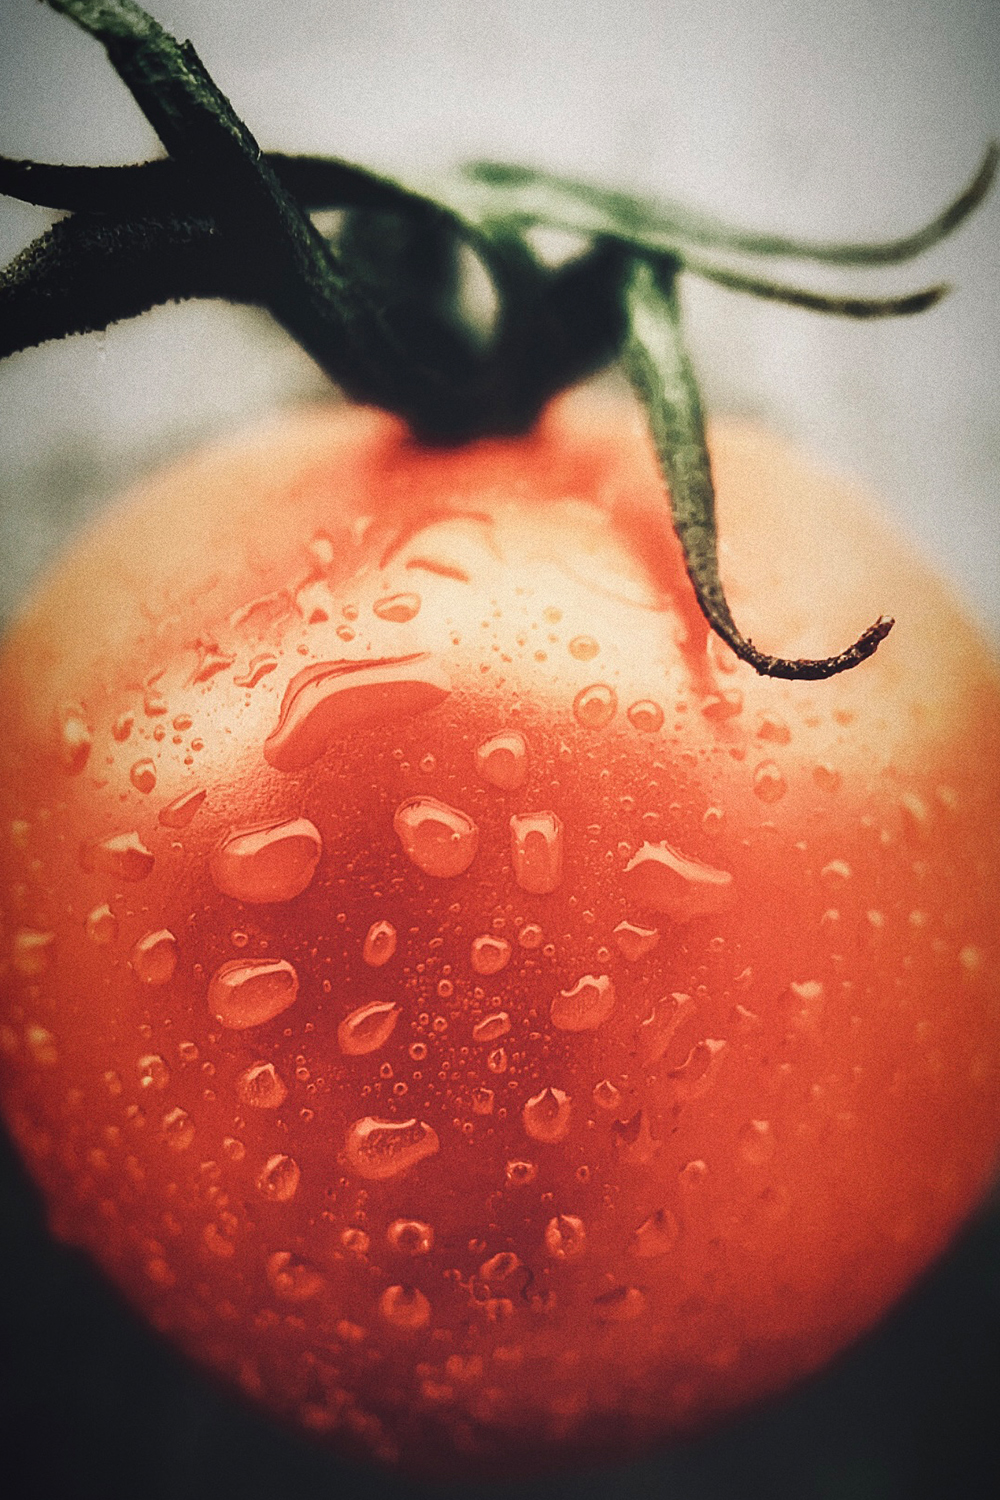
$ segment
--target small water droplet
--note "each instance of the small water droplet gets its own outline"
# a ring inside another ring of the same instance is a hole
[[[549,1256],[558,1262],[576,1261],[585,1253],[587,1245],[587,1235],[584,1223],[577,1215],[561,1214],[550,1219],[544,1231],[544,1244]]]
[[[57,713],[57,728],[59,759],[64,770],[71,775],[78,775],[88,763],[92,745],[92,731],[82,708],[76,705],[67,705]]]
[[[340,1022],[338,1029],[338,1043],[342,1052],[352,1056],[364,1055],[378,1050],[390,1037],[401,1013],[400,1007],[392,1002],[376,1001],[356,1009]]]
[[[143,758],[134,762],[130,769],[129,776],[132,784],[140,793],[149,794],[156,786],[156,770],[154,762],[148,758]]]
[[[739,1133],[739,1149],[741,1157],[750,1165],[761,1166],[770,1161],[774,1156],[775,1144],[771,1126],[769,1121],[752,1119],[742,1127]]]
[[[581,690],[574,699],[573,712],[579,723],[586,728],[597,729],[605,727],[613,718],[617,710],[617,694],[608,684],[596,683]]]
[[[208,1001],[210,1012],[227,1029],[241,1030],[265,1024],[288,1009],[296,1000],[298,992],[298,976],[293,966],[285,960],[272,961],[268,960],[250,961],[239,959],[224,963],[214,974],[209,984]]]
[[[511,816],[510,821],[512,855],[515,878],[520,887],[531,894],[549,894],[557,888],[562,876],[564,834],[562,821],[553,811]]]
[[[490,935],[483,935],[474,939],[471,945],[471,965],[475,972],[481,975],[492,975],[502,970],[509,962],[512,950],[510,944],[507,940]]]
[[[787,745],[791,739],[791,731],[785,720],[776,715],[764,714],[761,718],[756,731],[756,737],[760,740],[780,745]]]
[[[163,1091],[168,1087],[171,1077],[169,1067],[161,1056],[154,1054],[148,1054],[139,1058],[138,1063],[139,1084],[141,1089],[148,1090]]]
[[[529,764],[527,743],[523,735],[517,732],[509,732],[495,735],[481,743],[477,748],[475,756],[477,770],[481,777],[492,785],[505,790],[512,790],[522,785],[527,777]]]
[[[159,675],[155,678],[146,684],[143,697],[143,708],[147,717],[156,717],[166,714],[168,710],[168,705],[160,689],[156,685]]]
[[[503,1284],[522,1269],[522,1262],[517,1255],[509,1251],[502,1251],[489,1258],[478,1267],[478,1276],[489,1285]]]
[[[560,991],[552,1001],[550,1007],[550,1019],[557,1029],[571,1032],[595,1031],[611,1017],[615,1003],[615,993],[612,981],[608,975],[586,975],[581,977],[571,989]]]
[[[354,1227],[349,1227],[341,1233],[340,1240],[341,1245],[345,1251],[360,1258],[365,1256],[369,1253],[371,1243],[369,1234],[360,1228]]]
[[[640,1023],[638,1030],[639,1052],[647,1065],[661,1060],[680,1025],[694,1010],[694,1002],[691,996],[682,992],[673,992],[654,1001],[652,1013]]]
[[[413,863],[426,874],[438,878],[453,878],[469,868],[477,852],[479,840],[479,827],[467,814],[432,797],[420,796],[403,801],[394,814],[393,825],[404,851]]]
[[[379,1301],[379,1310],[384,1320],[393,1327],[410,1332],[417,1331],[429,1325],[431,1314],[431,1306],[429,1300],[419,1289],[401,1285],[394,1285],[387,1288],[382,1294]]]
[[[787,790],[787,783],[776,762],[768,760],[759,764],[753,774],[753,790],[758,799],[769,805],[776,803],[784,796]]]
[[[592,1097],[596,1106],[601,1109],[609,1112],[617,1110],[622,1102],[622,1093],[609,1079],[605,1078],[596,1084],[592,1092]]]
[[[536,923],[526,923],[521,929],[518,936],[518,941],[521,947],[530,950],[538,948],[541,944],[543,939],[543,929]]]
[[[721,830],[725,817],[724,810],[715,806],[710,806],[704,812],[701,819],[701,826],[707,834],[716,834]]]
[[[641,927],[623,919],[612,931],[620,951],[629,962],[633,962],[645,956],[655,948],[661,936],[658,930]]]
[[[821,790],[827,792],[836,792],[842,784],[842,777],[840,772],[826,763],[818,763],[813,769],[812,775],[815,785]]]
[[[436,756],[429,752],[422,756],[418,764],[418,769],[424,774],[432,774],[437,767],[437,763]]]
[[[573,638],[569,643],[568,648],[570,655],[579,661],[588,661],[594,659],[600,650],[599,644],[593,637],[582,635]]]
[[[684,922],[723,910],[729,903],[732,892],[732,875],[684,856],[664,842],[659,844],[644,843],[627,865],[624,873],[626,889],[630,899],[668,915],[676,922]]]
[[[821,878],[829,885],[837,885],[848,880],[852,877],[852,870],[850,865],[844,860],[835,859],[826,864],[820,871]]]
[[[173,829],[180,829],[188,826],[205,800],[207,794],[205,789],[198,788],[182,794],[161,809],[158,815],[158,819],[161,825]]]
[[[511,1029],[510,1015],[505,1011],[500,1011],[485,1017],[474,1025],[472,1035],[474,1042],[492,1042],[509,1033]]]
[[[664,720],[664,713],[662,707],[653,700],[640,700],[633,703],[627,710],[627,717],[630,724],[638,731],[644,733],[652,733],[657,731],[662,727]]]
[[[250,1108],[268,1110],[278,1108],[287,1097],[287,1088],[272,1062],[260,1062],[251,1066],[239,1075],[236,1084],[237,1097],[242,1104]]]
[[[277,1251],[270,1255],[265,1262],[265,1273],[269,1284],[276,1295],[289,1302],[300,1303],[310,1300],[321,1294],[325,1287],[325,1280],[317,1269],[288,1251]]]
[[[413,619],[421,608],[421,598],[418,594],[403,592],[380,598],[373,604],[373,611],[377,617],[385,621],[396,623],[406,623]]]
[[[116,879],[132,883],[145,879],[152,871],[155,861],[152,852],[144,846],[137,832],[133,831],[113,836],[81,849],[81,862],[85,869]]]
[[[502,1073],[506,1071],[508,1064],[508,1056],[505,1048],[499,1047],[492,1051],[487,1058],[487,1065],[490,1070],[495,1073]]]
[[[505,1180],[508,1186],[515,1187],[521,1187],[529,1185],[537,1179],[537,1167],[534,1163],[523,1160],[511,1160],[506,1163],[505,1170]]]
[[[645,1315],[647,1307],[646,1299],[642,1291],[634,1287],[619,1286],[594,1298],[595,1308],[602,1321],[625,1323],[637,1321]]]
[[[485,1087],[477,1087],[472,1090],[471,1098],[473,1113],[480,1116],[492,1115],[495,1101],[495,1095],[493,1090]]]
[[[36,977],[48,968],[56,934],[32,929],[20,929],[14,934],[13,945],[13,963],[16,970],[24,977]]]
[[[292,1157],[284,1154],[274,1154],[267,1160],[256,1181],[257,1191],[265,1198],[271,1201],[284,1203],[289,1201],[295,1196],[300,1182],[301,1174],[298,1164]]]
[[[118,921],[106,903],[93,908],[88,914],[85,920],[85,932],[90,941],[99,946],[108,946],[116,940],[118,935]]]
[[[631,1244],[631,1253],[641,1259],[657,1258],[669,1253],[676,1245],[679,1235],[679,1225],[674,1215],[663,1207],[655,1211],[633,1234]]]
[[[383,920],[372,924],[365,938],[363,948],[363,960],[372,967],[381,967],[391,959],[396,951],[397,935],[395,927],[387,921]]]
[[[119,743],[124,743],[130,737],[134,724],[134,714],[129,711],[119,716],[112,725],[111,733],[114,740]]]
[[[723,722],[739,716],[743,709],[743,693],[738,689],[727,689],[710,695],[703,699],[700,706],[701,713],[708,720],[714,722]]]
[[[328,661],[308,666],[291,679],[283,697],[278,723],[262,748],[266,762],[282,772],[300,771],[322,756],[335,743],[366,729],[383,729],[439,705],[451,691],[450,684],[427,652],[380,660]]]
[[[391,1249],[396,1253],[414,1258],[428,1254],[434,1246],[434,1232],[432,1226],[420,1220],[400,1218],[390,1223],[387,1230],[387,1240]]]
[[[613,1121],[611,1133],[619,1156],[622,1160],[635,1165],[649,1165],[659,1153],[662,1143],[653,1136],[649,1120],[645,1111],[640,1109],[627,1119]]]
[[[162,1131],[167,1144],[174,1151],[181,1152],[189,1148],[195,1137],[196,1129],[194,1122],[186,1111],[178,1107],[164,1115],[162,1122]]]
[[[413,1118],[402,1123],[366,1117],[353,1123],[347,1131],[345,1151],[349,1166],[367,1181],[381,1181],[395,1178],[424,1159],[436,1153],[439,1148],[439,1139],[432,1126]]]
[[[135,975],[144,984],[152,987],[165,985],[173,978],[178,960],[178,947],[176,938],[170,930],[162,929],[146,933],[132,948],[131,961]]]
[[[282,902],[294,899],[309,886],[322,852],[322,838],[313,823],[304,817],[231,832],[210,858],[210,871],[217,888],[224,894],[246,903],[259,904]]]
[[[559,1088],[547,1087],[529,1099],[523,1108],[522,1117],[526,1131],[533,1139],[547,1143],[556,1143],[565,1139],[570,1129],[572,1109],[570,1096]]]

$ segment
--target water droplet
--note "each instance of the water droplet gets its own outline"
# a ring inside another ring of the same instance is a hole
[[[431,774],[437,767],[437,763],[436,756],[429,752],[422,756],[418,764],[418,769],[424,774]]]
[[[298,976],[293,966],[285,960],[272,961],[268,960],[252,961],[239,959],[226,962],[215,972],[209,985],[208,1002],[211,1013],[227,1029],[241,1030],[265,1024],[288,1009],[296,1000],[298,992]]]
[[[776,763],[770,760],[759,763],[753,774],[753,790],[758,799],[769,805],[776,803],[784,796],[787,790],[787,782]]]
[[[382,597],[373,604],[373,611],[377,617],[385,621],[396,623],[406,623],[413,619],[421,608],[421,598],[418,594],[405,592]]]
[[[501,789],[511,790],[523,785],[528,773],[528,748],[524,736],[516,731],[495,735],[481,743],[477,748],[475,758],[478,772],[484,780]]]
[[[620,951],[629,962],[633,962],[645,956],[655,948],[661,936],[658,930],[641,927],[623,919],[612,931]]]
[[[162,1131],[167,1144],[174,1151],[181,1152],[189,1148],[196,1134],[196,1127],[189,1114],[181,1108],[177,1107],[163,1116]]]
[[[188,826],[206,799],[206,790],[200,788],[183,793],[160,810],[158,818],[161,825],[173,829],[180,829]]]
[[[387,1228],[387,1240],[390,1247],[396,1253],[415,1258],[429,1253],[434,1243],[434,1231],[430,1225],[422,1221],[414,1219],[395,1219]]]
[[[659,1208],[633,1234],[631,1244],[631,1253],[641,1259],[657,1258],[670,1252],[676,1244],[679,1236],[679,1225],[674,1215],[664,1208]]]
[[[608,975],[595,976],[585,975],[569,990],[560,991],[552,1001],[550,1008],[550,1019],[557,1029],[572,1032],[596,1030],[608,1020],[614,1010],[615,994],[613,983]]]
[[[724,810],[715,806],[710,806],[704,812],[701,819],[701,826],[707,834],[716,834],[721,830],[725,817]]]
[[[617,710],[617,695],[611,687],[601,682],[582,689],[576,696],[573,703],[573,712],[579,723],[586,728],[599,729],[610,723]]]
[[[625,868],[625,885],[629,899],[667,915],[676,922],[684,922],[723,910],[728,905],[732,891],[732,875],[684,856],[664,842],[659,844],[644,843]]]
[[[775,1144],[771,1126],[769,1121],[752,1119],[740,1129],[739,1136],[739,1149],[741,1157],[750,1165],[761,1166],[770,1161],[774,1156]]]
[[[473,1113],[480,1116],[486,1116],[492,1114],[495,1101],[495,1095],[493,1090],[485,1087],[477,1087],[472,1090],[471,1098]]]
[[[585,1225],[581,1219],[573,1215],[562,1214],[550,1219],[544,1231],[544,1244],[549,1255],[555,1260],[563,1262],[577,1260],[585,1253],[587,1242]]]
[[[358,1227],[349,1227],[341,1233],[340,1240],[341,1246],[350,1254],[360,1257],[366,1256],[370,1248],[370,1237],[368,1233]]]
[[[505,1170],[505,1180],[508,1186],[519,1187],[530,1185],[537,1178],[537,1167],[534,1163],[522,1160],[511,1160],[506,1163]]]
[[[401,1013],[400,1007],[392,1002],[376,1001],[356,1009],[340,1022],[338,1029],[338,1043],[342,1052],[350,1056],[364,1055],[378,1050],[390,1037]]]
[[[284,1203],[290,1201],[296,1194],[301,1178],[300,1168],[294,1158],[284,1154],[274,1154],[267,1160],[256,1181],[257,1190],[265,1198],[271,1201]]]
[[[820,874],[822,879],[828,884],[837,885],[850,879],[852,875],[851,866],[844,860],[837,859],[830,862],[821,869]]]
[[[569,642],[568,649],[571,656],[580,661],[588,661],[594,659],[600,650],[599,642],[589,636],[584,635],[575,637]]]
[[[305,817],[231,832],[210,858],[211,875],[218,889],[224,894],[246,903],[259,904],[289,901],[302,893],[310,884],[322,851],[322,839],[314,824]]]
[[[132,968],[137,978],[144,984],[150,986],[160,986],[168,983],[173,977],[178,959],[178,945],[174,934],[168,930],[162,929],[147,933],[137,941],[132,950],[131,957]]]
[[[413,1118],[402,1123],[366,1117],[353,1123],[348,1129],[346,1139],[346,1155],[349,1166],[366,1180],[379,1181],[394,1178],[426,1158],[435,1154],[439,1148],[439,1138],[431,1126]]]
[[[662,1143],[653,1136],[647,1113],[641,1109],[625,1120],[618,1119],[613,1122],[611,1131],[619,1156],[622,1160],[635,1165],[649,1165],[659,1153]]]
[[[152,852],[144,846],[137,832],[133,831],[113,836],[84,848],[81,852],[81,861],[85,869],[116,879],[132,883],[145,879],[152,871],[155,861]]]
[[[111,731],[113,739],[119,743],[124,743],[130,737],[134,724],[134,713],[126,712],[121,715],[114,721]]]
[[[379,1300],[379,1310],[384,1320],[395,1328],[408,1331],[417,1331],[429,1325],[431,1314],[430,1300],[418,1289],[401,1285],[392,1285],[385,1290]]]
[[[87,937],[97,946],[108,946],[116,940],[118,935],[118,921],[106,903],[93,908],[88,914],[85,920],[85,929]]]
[[[510,944],[507,940],[489,935],[483,935],[474,939],[471,945],[471,964],[476,973],[483,975],[492,975],[502,970],[509,962],[512,950]]]
[[[818,763],[813,769],[812,775],[815,785],[821,790],[827,792],[836,792],[841,785],[842,781],[841,773],[826,763]]]
[[[156,770],[154,762],[148,758],[138,759],[131,767],[129,774],[132,785],[140,792],[146,794],[150,793],[156,786]]]
[[[263,677],[276,669],[278,665],[278,659],[270,653],[262,653],[253,657],[249,662],[246,673],[233,679],[234,685],[247,689],[253,688],[261,681]]]
[[[250,1108],[266,1110],[278,1108],[287,1097],[287,1088],[272,1062],[260,1062],[251,1066],[239,1075],[236,1084],[237,1097],[242,1104]]]
[[[489,1258],[478,1267],[478,1276],[489,1285],[495,1285],[507,1281],[522,1268],[522,1262],[517,1255],[509,1251],[502,1251]]]
[[[556,1143],[565,1139],[569,1132],[572,1110],[570,1096],[559,1088],[547,1087],[529,1099],[523,1108],[522,1117],[526,1131],[533,1139],[547,1143]]]
[[[283,697],[278,723],[262,748],[266,762],[282,772],[300,771],[322,756],[333,744],[366,729],[395,727],[402,720],[438,706],[450,694],[450,685],[428,653],[416,653],[408,656],[370,661],[327,661],[306,667],[291,680]]]
[[[383,920],[372,924],[364,940],[363,951],[364,961],[372,967],[381,967],[391,959],[396,951],[397,935],[395,927],[387,921]]]
[[[700,706],[701,713],[707,719],[713,722],[723,722],[739,716],[743,709],[743,693],[738,689],[727,689],[710,695],[703,699]]]
[[[471,864],[478,850],[479,830],[475,822],[463,812],[430,796],[420,796],[403,801],[394,814],[393,825],[404,851],[413,863],[426,874],[439,878],[450,878],[463,873]]]
[[[664,713],[662,707],[653,700],[639,700],[631,705],[627,711],[627,717],[629,722],[638,732],[651,733],[658,731],[662,726],[664,721]]]
[[[756,737],[760,740],[780,745],[787,745],[791,739],[791,730],[785,721],[777,715],[765,714],[761,718],[756,731]]]
[[[675,1086],[675,1098],[686,1101],[701,1097],[710,1088],[727,1045],[725,1039],[705,1038],[694,1046],[683,1063],[678,1067],[668,1071],[667,1076]]]
[[[61,765],[68,774],[77,775],[83,770],[89,758],[92,744],[92,732],[82,709],[75,705],[67,705],[57,713],[58,752]]]
[[[310,1300],[321,1294],[325,1287],[324,1278],[318,1270],[288,1251],[277,1251],[270,1255],[265,1262],[265,1273],[269,1284],[276,1295],[289,1302],[298,1303]]]
[[[154,1054],[148,1054],[139,1058],[138,1063],[139,1084],[141,1089],[148,1090],[163,1091],[169,1086],[171,1076],[169,1068],[165,1061],[161,1056]]]
[[[20,929],[15,933],[13,941],[13,963],[16,970],[24,977],[36,977],[47,969],[51,958],[51,952],[55,939],[55,933],[30,929]]]
[[[625,1323],[636,1321],[644,1316],[647,1306],[646,1299],[641,1290],[631,1287],[619,1286],[594,1298],[596,1313],[603,1321]]]
[[[605,1078],[596,1084],[592,1092],[592,1097],[596,1106],[601,1109],[609,1112],[617,1110],[620,1106],[622,1101],[622,1093],[610,1080]]]
[[[493,1050],[487,1057],[487,1065],[490,1070],[495,1073],[502,1073],[506,1071],[508,1064],[508,1056],[505,1048],[500,1047]]]
[[[561,880],[563,857],[563,823],[554,812],[544,811],[532,814],[514,815],[510,820],[512,854],[515,877],[519,886],[530,894],[548,894],[555,890]]]
[[[674,992],[654,1001],[652,1013],[642,1021],[638,1029],[639,1050],[643,1060],[647,1065],[661,1060],[680,1025],[694,1010],[694,1001],[690,995],[680,992]]]
[[[505,1011],[499,1011],[483,1018],[473,1026],[472,1036],[474,1041],[487,1043],[496,1040],[510,1032],[511,1028],[510,1015]]]
[[[518,936],[518,941],[521,947],[531,950],[539,947],[543,939],[543,929],[536,923],[526,923],[521,929]]]

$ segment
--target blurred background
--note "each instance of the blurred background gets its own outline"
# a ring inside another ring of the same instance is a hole
[[[1000,9],[994,0],[488,0],[282,0],[155,0],[156,17],[176,35],[191,38],[211,73],[265,148],[340,155],[420,184],[476,156],[519,161],[698,207],[742,226],[808,238],[889,238],[929,220],[972,176],[988,139],[1000,137]],[[815,287],[880,295],[947,279],[954,294],[917,319],[854,324],[758,302],[689,280],[683,284],[689,339],[709,411],[754,416],[874,491],[1000,644],[1000,195],[998,190],[953,237],[912,266],[860,275],[776,266]],[[0,1182],[0,1448],[14,1497],[141,1496],[141,1500],[413,1494],[401,1483],[340,1467],[211,1392],[133,1322],[77,1257],[48,1241],[34,1197],[7,1152]],[[901,1500],[1000,1493],[1000,1214],[994,1206],[881,1330],[807,1389],[705,1441],[637,1465],[516,1487],[518,1496],[634,1498],[653,1491],[682,1500]],[[0,367],[0,620],[8,618],[45,565],[106,498],[171,456],[285,406],[329,399],[330,389],[305,355],[262,315],[216,304],[171,305],[97,335],[25,352]],[[15,157],[94,164],[136,161],[157,154],[157,141],[96,43],[36,0],[0,0],[0,151]],[[44,211],[0,199],[0,258],[5,263],[52,220]]]

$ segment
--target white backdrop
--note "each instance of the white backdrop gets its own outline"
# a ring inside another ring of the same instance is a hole
[[[883,237],[905,232],[931,216],[969,178],[989,137],[1000,136],[1000,6],[991,0],[462,0],[152,0],[156,15],[173,33],[189,37],[264,147],[342,155],[375,167],[422,177],[477,155],[514,159],[692,203],[738,223],[802,236]],[[693,349],[710,409],[758,415],[836,467],[871,482],[957,585],[1000,642],[1000,189],[954,238],[911,267],[861,276],[827,276],[826,285],[881,293],[947,278],[957,289],[941,306],[915,319],[858,326],[761,303],[689,281],[685,294]],[[210,303],[167,307],[107,333],[20,354],[0,369],[0,611],[7,612],[63,538],[109,491],[195,439],[238,427],[269,407],[322,396],[323,384],[308,360],[261,316]],[[0,0],[0,149],[10,155],[69,162],[123,162],[155,154],[156,141],[98,45],[35,0]],[[43,212],[0,200],[0,255],[8,259],[49,221]]]

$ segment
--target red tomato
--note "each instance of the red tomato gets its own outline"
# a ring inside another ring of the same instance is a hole
[[[817,1367],[877,1318],[947,1241],[985,1190],[1000,1140],[1000,991],[997,946],[1000,699],[994,662],[936,584],[845,487],[820,479],[769,438],[739,427],[714,434],[725,578],[737,618],[766,649],[792,657],[836,651],[881,609],[900,622],[874,659],[830,683],[761,680],[708,637],[688,587],[640,420],[630,409],[564,399],[532,437],[441,453],[414,448],[391,418],[354,410],[309,413],[163,475],[80,544],[9,639],[0,674],[6,721],[1,783],[8,1000],[1,1032],[5,1113],[62,1235],[86,1247],[160,1330],[265,1406],[346,1452],[426,1475],[504,1474],[631,1453],[714,1420]]]

